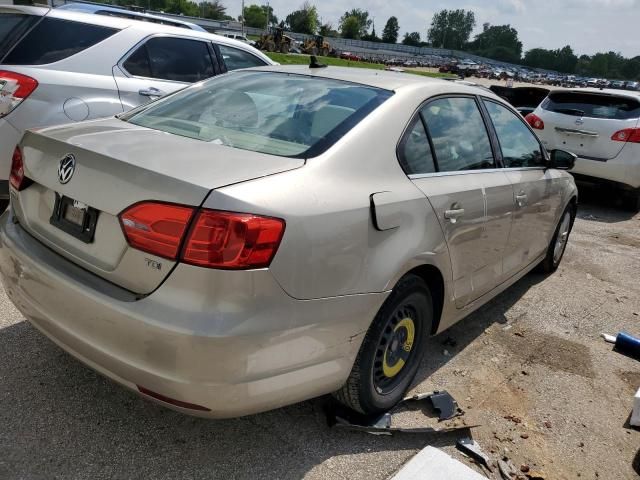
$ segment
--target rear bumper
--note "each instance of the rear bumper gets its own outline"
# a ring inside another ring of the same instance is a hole
[[[16,129],[5,119],[0,119],[0,199],[9,199],[8,184],[8,180],[11,167],[11,162],[14,150],[23,135]]]
[[[570,173],[574,173],[580,176],[612,182],[619,184],[622,189],[640,189],[640,144],[633,144],[627,143],[615,158],[607,160],[591,160],[578,157],[575,166]]]
[[[348,376],[366,329],[387,294],[356,295],[306,301],[291,299],[277,284],[268,270],[240,272],[219,271],[180,265],[154,293],[141,299],[83,270],[49,250],[25,232],[7,212],[0,218],[0,273],[8,296],[30,322],[65,350],[104,375],[135,391],[140,386],[169,398],[205,407],[209,411],[195,411],[161,403],[186,413],[218,418],[239,416],[271,409],[331,392],[339,388]]]

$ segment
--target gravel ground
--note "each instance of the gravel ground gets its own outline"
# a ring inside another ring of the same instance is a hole
[[[640,217],[618,210],[597,192],[583,199],[562,267],[553,276],[529,275],[470,317],[431,341],[431,350],[418,375],[416,393],[447,388],[466,411],[464,423],[481,425],[471,433],[495,461],[505,454],[518,468],[523,465],[542,473],[546,479],[598,478],[615,480],[636,478],[640,468],[640,432],[628,426],[633,394],[640,385],[640,363],[614,352],[599,337],[601,332],[615,333],[623,329],[640,334]],[[205,478],[264,479],[386,479],[427,443],[439,447],[468,463],[452,446],[463,433],[427,436],[385,437],[328,429],[322,414],[323,399],[237,420],[210,421],[184,416],[145,401],[106,380],[67,355],[27,324],[0,290],[0,479]],[[414,412],[403,417],[408,426],[421,424],[425,419]]]

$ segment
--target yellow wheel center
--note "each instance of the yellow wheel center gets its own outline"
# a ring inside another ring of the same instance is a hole
[[[415,335],[415,326],[413,320],[408,317],[400,321],[395,327],[392,339],[388,344],[384,354],[383,363],[383,372],[386,377],[391,378],[395,376],[402,370],[411,351],[413,346]]]

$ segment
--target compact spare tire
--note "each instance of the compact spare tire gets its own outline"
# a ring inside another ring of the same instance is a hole
[[[424,279],[409,273],[400,280],[377,314],[364,339],[349,377],[342,389],[333,395],[341,403],[354,411],[364,414],[374,414],[386,411],[396,405],[404,396],[418,370],[433,323],[433,307],[432,296]]]

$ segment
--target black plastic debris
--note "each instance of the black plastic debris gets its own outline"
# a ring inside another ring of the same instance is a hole
[[[404,399],[403,402],[413,402],[427,400],[430,402],[433,409],[439,412],[439,421],[448,420],[454,417],[464,414],[463,410],[458,405],[454,398],[446,391],[436,391],[428,394],[419,394]]]
[[[438,413],[438,421],[449,420],[464,413],[450,394],[445,391],[424,394],[420,394],[405,398],[391,410],[380,415],[370,416],[359,414],[337,404],[330,405],[326,411],[328,424],[332,427],[364,432],[376,435],[392,435],[396,433],[430,434],[437,433],[445,433],[477,427],[479,425],[467,425],[463,424],[438,427],[427,426],[423,427],[408,427],[394,426],[393,415],[406,407],[417,407],[427,409]]]
[[[476,441],[468,437],[466,437],[459,440],[456,444],[456,448],[468,456],[472,458],[482,465],[490,472],[493,472],[490,463],[490,458],[484,452]]]
[[[637,360],[640,360],[640,339],[633,336],[626,332],[619,332],[616,336],[605,334],[602,335],[606,342],[615,344],[614,349],[619,352]]]

